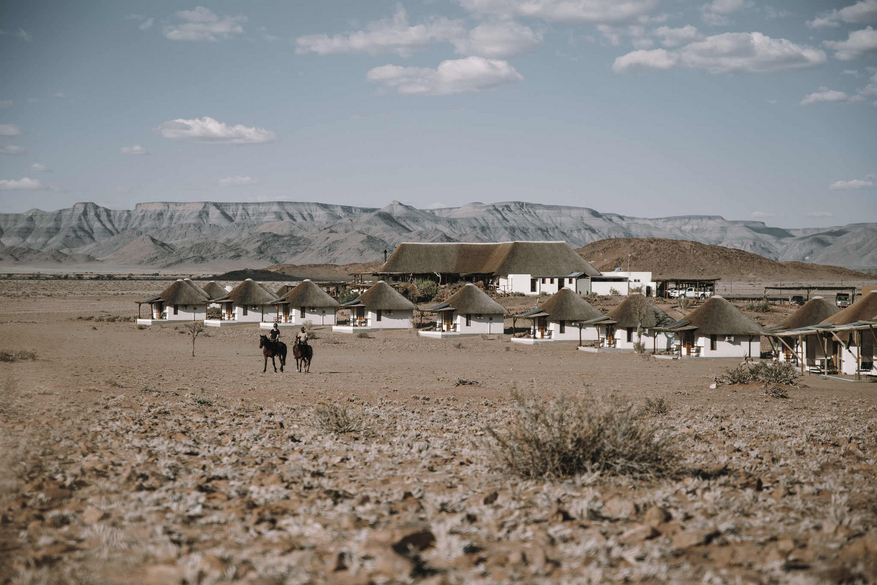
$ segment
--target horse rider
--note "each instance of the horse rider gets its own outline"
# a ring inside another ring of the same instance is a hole
[[[305,327],[302,327],[300,331],[296,335],[296,340],[299,345],[308,345],[308,334],[306,331]]]
[[[280,333],[279,328],[276,322],[273,327],[269,334],[271,343],[276,343],[279,341]]]

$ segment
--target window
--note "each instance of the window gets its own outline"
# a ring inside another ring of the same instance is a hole
[[[546,278],[543,277],[541,280],[541,282],[543,285],[546,284]]]
[[[382,320],[382,311],[380,310],[376,310],[376,320],[377,322],[381,322]]]
[[[476,319],[482,319],[483,317],[483,315],[481,314],[477,314],[476,317]]]
[[[248,307],[246,306],[244,306],[242,307],[243,311],[243,316],[247,316],[248,314]]]
[[[564,334],[565,332],[565,322],[564,320],[560,320],[559,323],[559,332],[560,334]]]
[[[173,314],[178,316],[179,306],[175,304],[173,310]]]
[[[554,278],[550,278],[549,281],[550,284],[554,284]]]
[[[386,313],[388,316],[392,316],[393,312],[392,310],[387,310]]]
[[[717,348],[717,335],[713,333],[710,337],[710,349],[714,352]]]
[[[471,326],[471,314],[466,314],[466,325],[467,327]]]
[[[537,292],[537,279],[535,278],[531,278],[530,287],[530,291],[533,292]]]
[[[633,336],[633,328],[629,327],[627,329],[626,327],[627,338],[627,342],[632,342]]]
[[[302,318],[304,318],[306,313],[305,314],[305,309],[303,306],[299,311],[299,316]]]

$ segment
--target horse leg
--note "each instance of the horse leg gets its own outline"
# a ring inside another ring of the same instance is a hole
[[[264,362],[263,373],[265,373],[267,369],[267,356],[264,356]]]
[[[280,361],[280,371],[283,372],[284,370],[285,360],[285,356],[282,354],[279,355]]]
[[[277,371],[277,369],[274,355],[272,354],[271,358],[272,360],[272,364],[274,368],[275,374]]]

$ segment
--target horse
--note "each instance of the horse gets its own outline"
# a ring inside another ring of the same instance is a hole
[[[303,367],[305,373],[309,373],[310,366],[313,355],[313,348],[308,344],[301,344],[297,338],[293,348],[293,352],[296,362],[298,372],[302,373]]]
[[[272,364],[274,367],[274,371],[277,372],[277,369],[275,361],[275,356],[279,357],[280,361],[280,370],[282,373],[285,365],[287,350],[287,345],[279,341],[273,342],[268,339],[266,335],[260,335],[260,340],[259,347],[263,349],[264,363],[263,374],[267,369],[267,360],[270,356],[272,360]]]

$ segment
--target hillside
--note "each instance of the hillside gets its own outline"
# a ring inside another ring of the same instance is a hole
[[[654,277],[717,277],[724,280],[829,281],[871,279],[869,275],[845,268],[799,262],[779,262],[749,252],[696,242],[653,238],[632,239],[628,238],[599,240],[576,250],[598,270],[610,272],[616,268],[627,269],[630,254],[630,270],[652,271]]]
[[[482,242],[524,240],[563,240],[577,247],[608,238],[658,238],[690,241],[751,252],[772,260],[830,264],[856,268],[877,268],[877,224],[860,223],[828,228],[781,229],[756,221],[730,221],[718,216],[681,216],[649,219],[605,213],[584,207],[560,206],[522,202],[472,203],[460,207],[422,210],[395,201],[380,209],[307,202],[280,201],[251,203],[163,202],[137,204],[133,210],[115,210],[84,202],[58,211],[31,210],[24,213],[0,213],[0,245],[68,255],[86,254],[104,262],[104,266],[187,269],[210,271],[277,264],[343,264],[378,261],[402,242]],[[8,261],[26,265],[30,261],[24,253]]]

